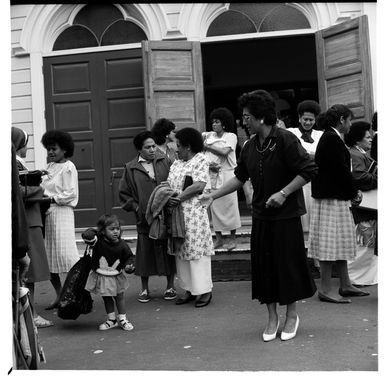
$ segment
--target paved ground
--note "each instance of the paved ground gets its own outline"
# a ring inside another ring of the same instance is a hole
[[[320,302],[316,296],[298,303],[300,322],[297,337],[285,343],[278,339],[265,344],[261,338],[267,316],[265,307],[250,299],[250,281],[214,282],[213,302],[205,308],[196,308],[191,304],[179,306],[162,298],[165,280],[158,277],[150,278],[150,287],[154,299],[146,304],[135,301],[139,288],[139,278],[131,275],[131,287],[127,290],[126,299],[128,315],[136,328],[130,333],[117,328],[102,332],[96,328],[106,318],[101,297],[95,297],[94,310],[90,314],[80,316],[76,321],[59,319],[54,311],[45,311],[44,307],[53,299],[53,288],[46,282],[37,284],[37,310],[47,318],[55,321],[54,327],[39,330],[40,339],[45,351],[47,363],[40,366],[44,370],[130,370],[153,371],[174,370],[191,371],[378,371],[377,286],[369,287],[370,297],[354,298],[352,304],[339,305]],[[282,323],[284,319],[283,306],[280,310]],[[337,285],[337,278],[332,282]]]

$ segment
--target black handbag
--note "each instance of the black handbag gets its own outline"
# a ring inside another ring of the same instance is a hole
[[[87,246],[83,256],[70,270],[68,273],[59,297],[58,312],[58,316],[63,319],[77,319],[80,314],[86,314],[91,312],[93,304],[90,292],[89,292],[84,289],[91,269],[91,258],[89,245]]]
[[[42,171],[38,170],[33,170],[35,171],[20,171],[19,173],[19,177],[21,185],[26,186],[39,186],[42,180]]]

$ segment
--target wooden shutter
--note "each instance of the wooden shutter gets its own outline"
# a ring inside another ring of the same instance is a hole
[[[368,20],[366,15],[316,32],[317,62],[319,90],[319,99],[321,107],[325,110],[331,106],[338,103],[347,105],[353,112],[355,120],[363,120],[370,121],[373,113],[373,102],[371,68],[368,29]]]
[[[170,119],[175,123],[178,129],[186,127],[193,127],[201,132],[206,130],[204,115],[205,113],[204,106],[203,81],[200,42],[174,41],[142,41],[143,63],[143,69],[145,93],[146,113],[146,126],[150,130],[156,120],[163,117]]]

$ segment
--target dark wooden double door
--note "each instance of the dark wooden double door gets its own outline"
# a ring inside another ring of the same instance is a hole
[[[135,49],[44,58],[44,71],[46,99],[46,113],[47,129],[56,129],[69,132],[75,141],[75,153],[72,159],[78,170],[80,195],[75,217],[77,227],[92,226],[103,213],[112,213],[118,215],[126,224],[133,223],[133,216],[121,210],[118,198],[118,184],[123,172],[124,165],[136,155],[132,140],[135,135],[146,128],[145,121],[144,94],[142,67],[142,49]]]

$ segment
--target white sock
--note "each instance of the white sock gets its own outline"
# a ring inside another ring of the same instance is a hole
[[[116,316],[115,312],[111,312],[113,313],[109,313],[107,314],[108,320],[116,321]]]
[[[127,320],[125,312],[124,314],[118,314],[118,319],[119,321],[123,320]]]

